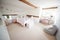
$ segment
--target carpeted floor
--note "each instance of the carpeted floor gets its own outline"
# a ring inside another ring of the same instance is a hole
[[[45,33],[43,30],[43,28],[40,24],[36,24],[32,27],[31,28],[27,27],[22,27],[18,24],[16,23],[14,23],[7,26],[7,27],[11,40],[55,40],[55,37]]]

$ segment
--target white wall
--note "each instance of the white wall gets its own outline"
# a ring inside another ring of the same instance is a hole
[[[40,12],[40,8],[33,8],[35,9],[28,10],[27,13],[31,15],[34,15],[39,16]]]
[[[2,13],[0,11],[0,19],[2,17]],[[2,24],[2,20],[0,20],[0,26]]]
[[[15,13],[21,15],[31,14],[35,15],[39,15],[40,9],[38,8],[34,8],[27,5],[23,3],[16,0],[2,0],[2,8],[3,6],[2,11],[3,9],[2,13],[4,14],[8,13],[12,14],[10,13]]]
[[[0,12],[0,19],[2,14],[0,10]]]
[[[0,40],[10,40],[10,39],[6,26],[2,25],[0,25]]]
[[[0,18],[2,14],[1,12],[2,8],[1,10],[1,0],[0,3]]]
[[[1,19],[2,14],[2,13],[1,10],[2,12],[1,5],[1,0],[0,1],[0,17]],[[1,20],[0,21],[0,26],[2,24]]]
[[[56,36],[57,40],[60,40],[60,5],[57,12],[57,19],[55,24],[56,24],[58,28],[58,32]]]
[[[23,10],[18,7],[17,7],[13,5],[4,4],[2,5],[3,9],[2,7],[2,13],[5,14],[16,14],[23,15],[27,12]]]
[[[35,15],[39,15],[40,11],[40,9],[39,8],[35,8],[28,10],[20,9],[20,8],[13,5],[3,4],[2,6],[4,7],[2,11],[4,11],[1,13],[6,14],[10,14],[8,13],[12,14],[10,13],[15,14],[23,15],[30,14]]]

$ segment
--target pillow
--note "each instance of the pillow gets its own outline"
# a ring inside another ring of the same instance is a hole
[[[12,23],[12,19],[6,19],[5,22],[7,26],[9,24]]]
[[[48,20],[46,19],[42,19],[41,18],[40,23],[47,25],[48,25]]]
[[[39,23],[39,18],[36,18],[34,17],[32,18],[35,23]]]

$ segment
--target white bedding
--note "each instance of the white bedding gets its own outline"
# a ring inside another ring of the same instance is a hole
[[[34,23],[33,19],[31,18],[17,18],[17,22],[21,23],[24,27],[25,25],[26,24],[31,27]]]

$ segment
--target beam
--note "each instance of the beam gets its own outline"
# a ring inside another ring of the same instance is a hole
[[[4,14],[1,16],[8,16],[6,15],[13,16],[17,16],[17,14]]]
[[[32,7],[37,8],[36,6],[25,0],[18,0]]]
[[[41,8],[44,10],[51,9],[55,9],[59,7],[50,7],[48,8]]]

